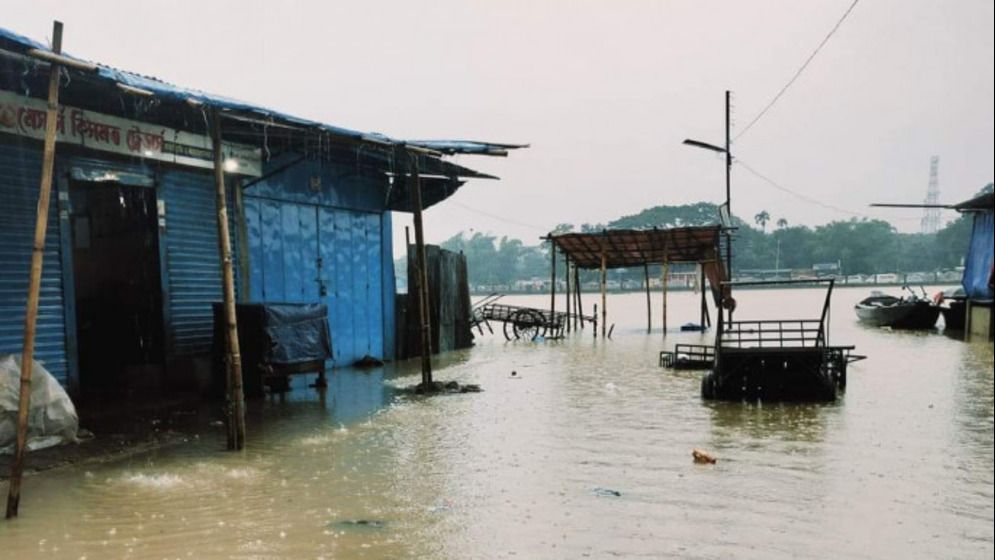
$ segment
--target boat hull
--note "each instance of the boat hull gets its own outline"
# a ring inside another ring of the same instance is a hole
[[[939,317],[940,307],[924,301],[904,303],[888,306],[871,306],[857,305],[855,309],[859,319],[863,322],[875,326],[902,329],[929,329],[934,328]]]

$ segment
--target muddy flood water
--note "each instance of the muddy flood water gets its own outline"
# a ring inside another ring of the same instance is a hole
[[[830,405],[765,405],[704,402],[699,396],[700,372],[676,372],[658,368],[658,352],[678,342],[707,341],[711,335],[669,333],[665,343],[659,329],[659,295],[654,301],[654,332],[647,336],[644,294],[610,295],[610,321],[616,324],[613,341],[594,340],[589,329],[564,341],[507,343],[500,334],[480,337],[475,348],[437,359],[436,379],[481,384],[484,393],[421,399],[396,396],[395,388],[417,382],[417,361],[370,372],[339,371],[323,400],[299,378],[289,396],[250,404],[247,447],[243,453],[225,453],[222,429],[206,426],[193,441],[110,463],[68,467],[27,478],[19,521],[0,524],[0,559],[209,558],[439,558],[993,558],[993,352],[991,343],[965,344],[938,333],[899,333],[857,325],[851,308],[867,289],[840,289],[834,301],[831,342],[855,344],[869,359],[851,367],[846,395]],[[741,293],[738,319],[819,316],[822,291],[802,289]],[[695,294],[671,294],[671,325],[697,319]],[[694,465],[691,449],[704,448],[719,457],[716,466]],[[506,302],[546,307],[548,296],[507,298]]]

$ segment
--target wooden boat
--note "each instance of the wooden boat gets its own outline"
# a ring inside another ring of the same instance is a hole
[[[858,317],[861,321],[874,326],[885,326],[898,329],[931,329],[936,325],[940,312],[940,307],[934,304],[929,298],[916,296],[910,289],[911,296],[902,298],[884,294],[876,291],[869,297],[856,304],[855,310]]]

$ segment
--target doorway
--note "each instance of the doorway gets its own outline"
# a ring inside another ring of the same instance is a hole
[[[117,182],[71,180],[70,185],[72,243],[80,385],[82,395],[89,398],[112,397],[140,392],[152,394],[161,388],[164,365],[164,347],[163,302],[157,217],[156,191],[153,187],[127,185]]]

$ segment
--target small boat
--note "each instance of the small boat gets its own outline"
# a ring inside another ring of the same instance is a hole
[[[896,297],[876,291],[872,292],[871,296],[863,300],[855,306],[855,311],[862,322],[876,326],[885,326],[898,329],[929,329],[934,328],[940,313],[940,307],[936,305],[927,297],[920,297],[907,287],[905,287],[910,293],[909,297]]]
[[[934,296],[934,300],[940,307],[941,312],[944,318],[945,331],[964,331],[966,324],[966,294],[963,288],[959,287],[938,293]]]

